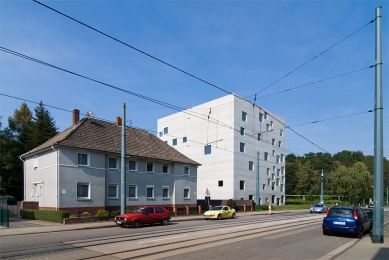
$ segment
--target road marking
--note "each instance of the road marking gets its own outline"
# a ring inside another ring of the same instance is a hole
[[[359,239],[355,239],[355,240],[350,241],[342,246],[332,251],[317,260],[328,260],[340,253],[346,250],[350,247],[352,246],[359,241]]]
[[[136,243],[138,244],[141,244],[154,242],[168,240],[179,238],[185,237],[188,235],[184,235],[180,236],[177,236],[166,238],[152,240],[148,240],[140,242]]]

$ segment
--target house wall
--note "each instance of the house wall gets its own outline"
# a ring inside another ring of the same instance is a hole
[[[205,103],[188,110],[165,117],[158,120],[158,136],[163,140],[190,158],[202,164],[198,169],[197,188],[197,199],[204,199],[206,189],[210,191],[212,199],[225,199],[246,200],[251,199],[255,200],[256,188],[257,152],[260,151],[260,193],[261,203],[271,202],[272,196],[279,199],[284,198],[285,188],[285,174],[282,183],[281,168],[285,169],[285,161],[276,163],[276,156],[281,156],[285,150],[285,131],[280,137],[280,129],[285,130],[284,126],[285,121],[281,118],[250,103],[232,95],[227,96]],[[272,178],[273,173],[275,174],[274,183],[279,178],[279,185],[272,190],[272,181],[267,185],[268,178]],[[262,122],[259,122],[259,113],[265,113],[269,114],[268,119],[263,118]],[[206,145],[211,145],[211,154],[205,154],[204,150]],[[240,143],[245,143],[245,151],[240,153]],[[242,111],[248,114],[246,121],[242,121]],[[270,155],[268,161],[264,161],[264,151]],[[249,161],[253,162],[254,166],[252,170],[249,170]],[[244,181],[244,189],[241,191],[240,181]],[[242,126],[245,130],[245,134],[241,135],[240,130]],[[258,133],[262,133],[262,140],[258,141]],[[269,124],[270,131],[266,131],[266,124]],[[173,145],[173,139],[177,139],[177,144]],[[266,175],[269,167],[271,175]],[[167,126],[168,134],[163,132]],[[279,141],[281,141],[281,147],[277,147]],[[273,138],[276,145],[271,145]],[[278,168],[280,176],[276,177]],[[271,121],[273,121],[273,127],[270,127]],[[188,139],[184,143],[184,137]],[[280,190],[283,183],[283,191]],[[221,187],[219,181],[223,182]]]
[[[57,154],[55,150],[49,150],[37,156],[26,158],[24,163],[25,171],[25,180],[24,201],[39,201],[39,207],[46,208],[57,208],[57,169],[56,165],[57,159]]]

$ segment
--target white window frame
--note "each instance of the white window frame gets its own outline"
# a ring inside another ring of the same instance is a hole
[[[137,171],[137,166],[138,164],[136,160],[128,160],[128,167],[129,171]],[[135,163],[135,169],[130,169],[130,161]]]
[[[128,187],[128,192],[129,190],[128,197],[130,199],[138,199],[138,185],[134,184],[129,184]],[[134,187],[135,189],[135,197],[130,197],[130,186],[131,188]]]
[[[263,190],[266,190],[266,184],[263,184]]]
[[[183,174],[187,176],[190,176],[190,166],[188,165],[184,165],[183,170]],[[187,168],[187,172],[186,174],[186,170]]]
[[[178,144],[178,141],[176,137],[174,140],[173,138],[172,145],[175,146]]]
[[[187,141],[187,137],[183,137],[183,143],[186,143]]]
[[[241,136],[245,136],[245,128],[241,127],[240,130],[240,134]]]
[[[207,155],[212,153],[212,148],[211,147],[213,146],[209,145],[205,145],[207,146],[204,146],[204,155]]]
[[[184,186],[183,189],[183,199],[190,199],[190,187],[186,186]],[[185,197],[185,190],[189,190],[188,191],[187,197]]]
[[[267,168],[267,175],[271,176],[270,175],[270,168]]]
[[[243,111],[242,112],[242,120],[243,122],[247,122],[247,113]]]
[[[118,168],[118,160],[119,162],[118,158],[110,157],[108,159],[108,169],[110,169],[117,170]],[[110,159],[114,159],[115,161],[115,167],[113,168],[110,167]]]
[[[78,166],[89,166],[90,164],[90,154],[88,152],[84,152],[78,151],[77,154],[77,162]],[[87,164],[80,164],[79,160],[79,156],[80,154],[85,155],[86,155]]]
[[[146,172],[148,172],[153,173],[154,171],[154,162],[147,161],[146,164]],[[150,172],[148,169],[148,165],[151,164],[152,165],[152,169]]]
[[[240,183],[239,190],[246,190],[244,189],[246,188],[245,181],[244,180],[240,180],[239,185]],[[243,189],[241,188],[241,184],[243,183]]]
[[[241,142],[240,143],[240,149],[239,147],[240,152],[245,153],[245,143]],[[243,152],[242,149],[242,144],[243,146]]]
[[[264,161],[269,161],[269,154],[266,152],[264,152]]]
[[[91,189],[91,183],[89,182],[77,182],[76,185],[77,185],[76,192],[77,200],[90,200],[91,196],[90,197]],[[78,194],[78,189],[79,185],[87,185],[88,187],[88,196],[86,197],[79,197]]]
[[[162,194],[162,199],[170,199],[170,194],[169,196],[170,191],[169,186],[162,186]],[[163,189],[167,189],[167,197],[164,197],[163,194],[164,195],[163,191],[165,190]]]
[[[108,185],[108,199],[116,199],[120,198],[118,196],[118,184],[110,183]],[[116,193],[114,197],[110,197],[110,193],[109,191],[110,187],[116,187]]]
[[[254,171],[255,168],[254,163],[253,161],[249,161],[249,169],[250,171]]]
[[[155,199],[155,190],[154,185],[146,185],[146,199],[150,200],[151,199]],[[152,188],[152,197],[149,197],[148,194],[148,189],[151,188]]]
[[[165,174],[169,174],[169,164],[162,164],[162,173]],[[167,172],[164,172],[164,166],[167,166]]]
[[[168,127],[165,127],[163,130],[164,135],[165,134],[168,134]]]
[[[218,180],[218,187],[223,187],[224,185],[224,181],[222,180]],[[221,185],[220,186],[220,184],[221,184]]]

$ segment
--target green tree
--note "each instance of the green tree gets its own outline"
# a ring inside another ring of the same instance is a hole
[[[38,106],[34,109],[35,113],[35,115],[33,118],[33,129],[31,137],[33,146],[36,147],[45,142],[54,136],[58,133],[58,129],[55,125],[55,121],[54,120],[51,116],[49,111],[45,109],[43,104],[41,100]]]

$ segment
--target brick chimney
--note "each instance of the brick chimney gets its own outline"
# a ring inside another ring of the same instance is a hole
[[[80,114],[79,110],[77,109],[73,109],[72,114],[73,115],[72,120],[72,125],[73,125],[77,124],[80,120],[79,116]]]
[[[116,125],[118,126],[122,126],[122,119],[120,117],[116,117]]]

